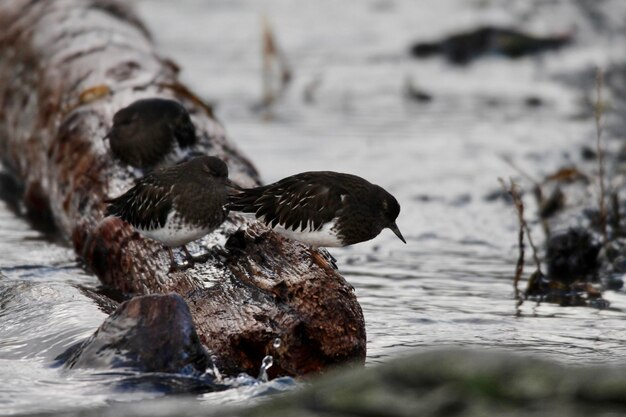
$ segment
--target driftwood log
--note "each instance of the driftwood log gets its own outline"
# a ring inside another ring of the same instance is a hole
[[[177,80],[177,65],[157,55],[147,30],[120,0],[59,0],[51,1],[5,0],[0,3],[0,155],[4,167],[24,185],[24,202],[31,211],[50,217],[61,235],[71,242],[86,268],[94,272],[103,284],[131,295],[177,292],[188,304],[201,342],[217,356],[220,368],[229,372],[247,371],[256,374],[264,354],[274,355],[273,374],[299,375],[321,371],[330,365],[351,361],[365,361],[365,332],[362,312],[351,287],[322,255],[272,232],[263,226],[232,214],[220,229],[189,248],[195,253],[207,253],[207,261],[185,271],[169,273],[168,255],[159,243],[144,239],[119,219],[104,219],[104,199],[121,194],[141,174],[113,159],[104,139],[116,111],[138,99],[157,96],[179,100],[191,114],[199,139],[197,150],[220,157],[228,164],[232,180],[246,187],[259,182],[257,174],[250,162],[226,139],[223,128],[208,107]],[[280,347],[274,348],[273,340],[281,338]]]

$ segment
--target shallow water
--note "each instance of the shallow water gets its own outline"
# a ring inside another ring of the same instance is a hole
[[[501,201],[486,201],[485,196],[499,187],[498,177],[518,176],[501,158],[507,156],[538,177],[578,158],[578,150],[585,141],[593,146],[594,125],[591,117],[581,117],[580,101],[588,93],[561,81],[596,66],[623,59],[626,5],[618,1],[604,1],[602,11],[578,6],[576,2],[502,2],[450,0],[425,2],[383,0],[343,2],[320,0],[315,2],[267,1],[136,1],[136,6],[164,53],[181,65],[183,80],[213,104],[233,141],[250,157],[268,182],[305,170],[332,170],[354,173],[382,186],[396,196],[403,207],[398,224],[409,244],[404,245],[388,230],[372,241],[347,248],[330,250],[345,277],[353,284],[365,315],[368,337],[368,366],[413,348],[421,349],[455,345],[538,353],[568,363],[619,362],[626,353],[626,336],[622,330],[626,298],[622,291],[605,293],[613,309],[569,308],[525,302],[518,317],[513,299],[512,276],[517,255],[516,240],[517,221],[512,208]],[[136,400],[163,394],[153,390],[120,391],[115,384],[120,375],[79,371],[68,373],[51,366],[56,355],[93,332],[106,317],[79,287],[96,288],[98,280],[81,270],[71,249],[49,240],[0,202],[0,391],[0,415]],[[439,58],[423,61],[410,60],[405,52],[413,39],[429,40],[458,29],[472,28],[482,23],[515,24],[543,34],[576,30],[577,44],[555,53],[512,61],[492,56],[465,67],[453,67]],[[296,76],[289,90],[268,114],[252,110],[261,98],[260,27],[265,13]],[[260,385],[200,396],[200,400],[215,402],[245,401],[267,391],[286,389],[294,384],[288,381],[274,386]],[[407,77],[433,95],[433,102],[419,104],[406,99],[402,91]],[[312,104],[303,100],[303,89],[315,79],[321,80]],[[540,97],[544,104],[538,108],[525,105],[528,97]]]

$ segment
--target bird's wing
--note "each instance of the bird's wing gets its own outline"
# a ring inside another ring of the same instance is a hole
[[[324,224],[335,218],[344,205],[345,195],[339,190],[326,184],[323,179],[307,178],[303,176],[291,177],[270,185],[244,190],[240,193],[232,196],[229,206],[231,210],[251,213],[271,227],[279,225],[288,230],[320,230]]]
[[[148,175],[137,182],[135,186],[122,195],[112,200],[108,200],[109,206],[107,207],[106,214],[118,217],[129,223],[134,227],[146,230],[151,230],[165,225],[168,215],[172,208],[172,200],[169,195],[171,191],[171,186],[165,184],[156,177]]]

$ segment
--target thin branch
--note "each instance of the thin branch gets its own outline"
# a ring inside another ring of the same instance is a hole
[[[598,157],[600,194],[599,199],[599,215],[600,227],[603,238],[603,244],[606,246],[608,242],[607,223],[607,214],[605,200],[605,194],[606,194],[604,177],[605,173],[604,152],[601,139],[602,133],[602,124],[603,106],[602,93],[604,78],[601,69],[598,69],[596,73],[596,94],[595,113],[596,135],[596,149]]]
[[[533,185],[533,193],[539,210],[545,206],[546,201],[543,194],[542,183],[535,178],[530,174],[517,165],[510,157],[504,155],[500,155],[501,159],[520,174],[529,180]],[[544,217],[540,216],[541,223],[543,228],[546,239],[549,239],[551,234],[548,222]]]
[[[520,174],[528,179],[533,185],[537,187],[541,185],[539,181],[526,171],[517,165],[509,156],[505,155],[499,155],[502,160]],[[507,189],[501,179],[498,180],[502,182],[504,188]]]
[[[523,274],[525,254],[524,237],[524,216],[523,218],[524,208],[523,204],[519,196],[519,192],[514,182],[512,180],[510,186],[508,189],[503,179],[499,178],[499,180],[504,190],[510,194],[515,205],[519,224],[518,241],[518,248],[519,252],[518,259],[516,264],[513,284],[518,308],[524,301],[519,289],[519,283]]]
[[[518,242],[519,252],[518,260],[516,266],[514,280],[514,284],[515,296],[518,301],[518,307],[522,304],[524,299],[519,290],[518,285],[523,273],[525,252],[524,243],[524,235],[525,235],[531,248],[533,258],[536,268],[534,275],[543,276],[542,270],[537,248],[533,242],[529,227],[524,217],[524,206],[518,186],[511,178],[508,189],[503,179],[499,179],[503,189],[511,195],[515,206],[519,224]]]

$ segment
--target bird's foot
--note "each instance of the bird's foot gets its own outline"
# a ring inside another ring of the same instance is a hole
[[[166,247],[170,257],[170,267],[169,272],[171,273],[185,270],[194,266],[195,262],[194,257],[187,251],[186,247],[183,246],[185,253],[185,264],[178,264],[175,260],[172,250],[168,247]]]
[[[174,262],[170,264],[169,273],[177,272],[185,269],[184,266],[185,265],[180,265]]]
[[[192,261],[195,263],[205,263],[211,258],[211,254],[207,253],[203,253],[205,254],[197,255],[196,255],[192,257]]]
[[[182,271],[192,268],[195,266],[195,261],[193,260],[186,259],[185,263],[181,264],[175,263],[176,262],[171,263],[169,271],[170,273]]]
[[[189,265],[189,267],[193,267],[196,263],[205,263],[211,257],[211,253],[206,253],[199,255],[193,255],[187,250],[186,246],[182,246],[183,250],[185,253],[185,259],[186,261]]]

